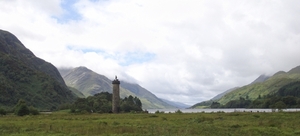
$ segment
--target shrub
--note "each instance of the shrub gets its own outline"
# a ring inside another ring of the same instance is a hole
[[[23,104],[19,106],[18,106],[15,112],[16,115],[20,116],[29,115],[30,114],[29,107],[28,109],[27,105]]]
[[[75,113],[76,111],[76,109],[72,107],[71,106],[70,113]]]
[[[156,112],[155,110],[155,114],[164,114],[166,112],[157,110]]]
[[[29,109],[29,113],[32,115],[38,115],[39,113],[39,111],[35,108],[32,106],[30,106]]]
[[[148,117],[159,117],[156,115],[151,115]]]
[[[175,111],[175,113],[184,113],[182,111],[178,109],[178,110]]]
[[[6,111],[4,109],[0,108],[0,115],[6,115]]]
[[[278,111],[282,111],[282,109],[285,109],[287,107],[285,103],[281,101],[275,103],[275,108],[279,109],[278,110]]]
[[[20,99],[15,107],[15,112],[14,110],[15,114],[15,115],[22,116],[31,114],[30,113],[29,108],[27,106],[25,101],[21,99]]]

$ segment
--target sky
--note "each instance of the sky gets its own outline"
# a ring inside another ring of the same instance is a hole
[[[17,36],[21,42],[37,56],[53,64],[58,68],[69,68],[84,66],[113,80],[116,74],[121,81],[137,83],[154,94],[158,97],[191,105],[206,100],[210,99],[216,95],[236,86],[242,86],[250,83],[262,74],[271,75],[280,70],[287,71],[294,67],[300,65],[300,0],[171,0],[33,0],[0,0],[0,29],[8,31]]]

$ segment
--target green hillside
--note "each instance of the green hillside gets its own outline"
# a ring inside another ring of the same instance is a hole
[[[86,97],[82,94],[84,93],[82,93],[78,90],[74,88],[70,87],[69,88],[72,92],[72,93],[78,97],[79,98],[84,98]]]
[[[111,82],[109,79],[102,75],[97,74],[94,72],[90,70],[85,67],[78,67],[71,70],[67,73],[63,75],[63,78],[67,86],[72,87],[78,90],[83,93],[85,97],[89,96],[102,92],[108,92],[112,93],[111,88]]]
[[[264,96],[273,94],[277,93],[280,88],[288,84],[293,82],[300,81],[300,68],[299,66],[292,69],[288,72],[284,72],[282,71],[278,72],[264,82],[256,83],[244,86],[229,93],[228,93],[225,95],[220,99],[217,101],[221,104],[225,104],[232,100],[237,100],[241,98],[252,100],[254,100],[258,98],[260,96]]]
[[[145,107],[154,108],[174,108],[174,107],[168,104],[162,100],[157,97],[153,94],[144,88],[137,84],[127,83],[128,82],[123,82],[121,85],[121,87],[125,89],[130,91],[140,98],[142,102],[145,106]],[[152,105],[154,106],[151,106]]]
[[[67,85],[68,86],[76,89],[83,93],[86,97],[88,96],[92,96],[95,94],[103,92],[107,92],[112,93],[112,80],[111,80],[104,76],[96,73],[89,69],[85,67],[77,67],[77,68],[66,70],[67,69],[60,70],[60,71],[63,76],[64,80]],[[145,89],[136,84],[132,84],[121,81],[120,88],[120,97],[122,98],[127,97],[130,95],[134,97],[138,97],[141,101],[142,102],[142,106],[144,109],[155,108],[173,108],[173,107],[167,104],[158,98],[153,94]]]
[[[225,95],[241,87],[235,87],[233,88],[232,88],[221,93],[217,95],[211,99],[206,101],[203,101],[192,106],[189,108],[202,108],[200,109],[207,108],[211,108],[211,106],[213,103],[213,102],[217,101],[223,97]],[[265,81],[271,77],[266,75],[262,74],[264,75],[260,75],[259,77],[249,84],[250,85],[258,83],[261,83]]]
[[[58,71],[53,65],[37,57],[20,42],[15,36],[10,33],[6,31],[0,30],[0,107],[3,107],[7,109],[11,109],[17,103],[19,99],[24,99],[28,105],[31,105],[41,110],[53,110],[57,108],[60,104],[72,102],[76,99],[76,96],[68,89]]]
[[[213,102],[218,100],[228,93],[235,90],[239,88],[240,87],[233,87],[235,88],[230,88],[232,89],[226,90],[227,91],[221,93],[217,95],[211,99],[206,101],[203,101],[199,103],[197,103],[190,107],[190,108],[195,109],[201,109],[210,108],[210,107]]]

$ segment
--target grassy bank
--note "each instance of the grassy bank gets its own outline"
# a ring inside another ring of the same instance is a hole
[[[64,113],[59,113],[45,114],[34,116],[28,116],[20,117],[12,115],[0,116],[0,136],[11,135],[15,136],[52,135],[61,136],[68,135],[72,136],[81,135],[143,135],[149,136],[166,135],[180,135],[178,136],[187,135],[187,136],[194,135],[221,135],[225,136],[238,135],[256,135],[254,136],[263,135],[300,135],[300,112],[290,112],[288,113],[282,112],[280,113],[206,113],[166,114],[91,114],[79,115]]]

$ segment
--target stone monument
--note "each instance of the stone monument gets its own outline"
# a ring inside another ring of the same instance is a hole
[[[117,78],[117,76],[114,77],[116,78],[112,81],[113,87],[112,103],[112,112],[115,113],[119,113],[120,109],[120,97],[119,88],[120,82]]]

